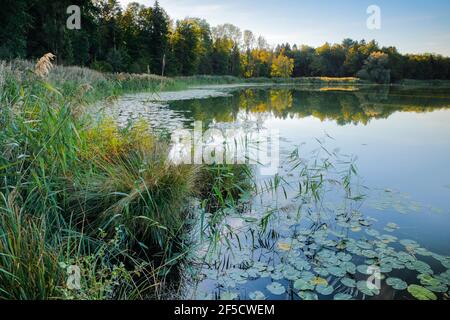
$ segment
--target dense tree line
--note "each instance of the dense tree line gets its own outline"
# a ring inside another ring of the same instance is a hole
[[[404,79],[450,79],[450,58],[435,54],[401,55],[395,47],[381,47],[374,41],[355,41],[347,38],[340,44],[326,44],[317,48],[285,44],[271,48],[263,37],[256,37],[250,30],[243,31],[229,23],[212,28],[204,19],[190,18],[173,22],[157,1],[151,8],[133,2],[123,9],[117,0],[3,0],[0,12],[0,59],[25,58],[35,58],[52,51],[58,58],[58,63],[86,66],[102,71],[115,72],[148,73],[186,76],[196,74],[231,75],[247,77],[302,77],[317,76],[340,77],[356,76],[382,83]],[[81,30],[66,29],[67,7],[74,4],[81,7]]]

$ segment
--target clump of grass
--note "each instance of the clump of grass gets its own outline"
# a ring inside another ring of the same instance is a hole
[[[244,164],[238,165],[216,164],[217,165],[204,166],[199,175],[200,194],[205,201],[204,205],[208,211],[213,212],[226,208],[239,208],[239,199],[245,194],[250,192],[253,190],[254,186],[252,182],[252,171],[250,166]]]
[[[0,196],[0,291],[0,299],[22,299],[26,300],[45,299],[61,296],[59,286],[61,284],[63,277],[62,271],[58,264],[58,252],[47,244],[45,237],[45,227],[40,219],[35,218],[26,214],[17,202],[18,192],[14,191],[5,196],[2,192]]]
[[[82,157],[83,162],[88,162],[90,169],[71,179],[69,185],[74,186],[68,198],[70,202],[70,208],[81,206],[80,218],[87,217],[93,230],[100,228],[111,229],[119,224],[124,225],[133,238],[148,245],[157,244],[161,249],[165,248],[168,241],[176,236],[183,224],[189,198],[194,195],[195,179],[198,169],[194,166],[178,166],[171,164],[168,159],[169,148],[167,142],[156,139],[148,133],[148,126],[144,121],[139,122],[130,128],[120,129],[110,120],[106,120],[97,127],[86,131],[87,138]]]
[[[61,80],[55,80],[55,72],[62,67],[56,67],[46,74],[50,67],[41,63],[42,77],[34,73],[29,64],[24,64],[29,72],[12,65],[1,70],[4,86],[0,98],[2,103],[0,141],[0,193],[5,199],[0,205],[0,297],[7,299],[43,299],[60,298],[105,299],[158,297],[168,269],[183,248],[179,239],[184,227],[190,198],[195,194],[195,182],[198,168],[194,166],[174,166],[167,161],[168,147],[166,142],[150,134],[146,123],[142,122],[120,130],[111,119],[96,122],[83,113],[79,106],[93,100],[129,90],[155,87],[161,80],[142,79],[124,90],[123,83],[132,83],[132,79],[111,80],[96,73],[86,72],[82,69],[70,69],[66,75],[60,74]],[[60,264],[75,264],[82,267],[82,292],[72,291],[65,287],[65,271]],[[88,88],[85,81],[90,77],[97,79]],[[79,77],[73,74],[80,71]]]
[[[251,187],[249,167],[220,165],[209,166],[175,165],[168,160],[169,148],[168,141],[152,134],[146,121],[139,121],[125,128],[119,128],[113,119],[94,120],[85,114],[83,106],[98,99],[117,95],[126,92],[156,90],[175,87],[177,82],[160,77],[119,74],[103,74],[83,68],[53,66],[51,55],[45,55],[36,65],[23,61],[0,65],[1,92],[0,135],[0,299],[133,299],[156,298],[161,297],[167,274],[185,254],[186,247],[183,239],[192,197],[202,198],[204,206],[212,213],[239,206],[239,198]],[[82,268],[81,292],[66,287],[66,266],[74,264]]]

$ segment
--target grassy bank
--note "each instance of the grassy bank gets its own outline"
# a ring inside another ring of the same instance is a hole
[[[164,295],[168,286],[166,279],[175,272],[178,263],[190,249],[184,235],[188,227],[186,222],[193,213],[193,199],[200,199],[203,206],[215,212],[232,203],[240,194],[242,177],[248,174],[247,168],[237,166],[229,167],[175,166],[168,161],[169,142],[150,134],[146,122],[139,121],[127,128],[118,128],[113,120],[92,121],[85,111],[89,103],[129,92],[165,90],[177,88],[175,80],[146,75],[104,74],[77,67],[52,67],[49,57],[36,65],[21,61],[0,64],[0,269],[0,299],[157,299]],[[80,270],[79,287],[73,265]]]

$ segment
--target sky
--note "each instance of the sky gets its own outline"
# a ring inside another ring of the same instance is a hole
[[[204,0],[159,0],[160,4],[173,20],[182,19],[186,17],[197,17],[206,19],[213,26],[225,23],[231,23],[239,27],[243,30],[251,30],[257,35],[263,35],[272,46],[279,43],[304,44],[316,47],[326,43],[339,43],[345,38],[375,40],[382,46],[396,46],[401,53],[436,53],[450,56],[450,0],[355,0]],[[366,23],[369,16],[367,9],[371,4],[379,7],[381,11],[381,28],[377,30],[369,30]],[[153,4],[155,0],[140,0],[134,1],[148,6]],[[119,0],[124,7],[133,0]]]

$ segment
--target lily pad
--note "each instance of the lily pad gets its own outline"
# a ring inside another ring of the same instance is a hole
[[[318,295],[311,291],[300,291],[299,293],[299,297],[303,300],[318,300]]]
[[[370,296],[378,295],[380,294],[380,290],[375,286],[367,281],[358,281],[357,284],[357,289],[364,294]]]
[[[400,244],[401,244],[406,247],[410,247],[415,248],[421,247],[420,246],[416,241],[408,239],[402,239],[404,240],[400,240]]]
[[[267,290],[273,294],[276,295],[281,295],[285,293],[286,291],[285,287],[281,284],[277,282],[274,282],[266,286]]]
[[[437,296],[431,291],[430,290],[418,285],[409,285],[407,289],[410,294],[415,298],[419,300],[437,300]]]
[[[337,293],[334,297],[333,299],[336,300],[352,300],[353,298],[353,296],[349,294],[341,293]]]
[[[295,267],[299,270],[310,270],[311,268],[310,264],[307,261],[303,260],[298,260],[297,262],[296,260]]]
[[[315,278],[311,280],[311,284],[314,285],[320,286],[324,286],[328,285],[328,281],[326,279],[318,277],[315,277]]]
[[[220,299],[221,300],[236,300],[238,298],[238,294],[234,292],[228,292],[230,291],[223,293],[222,292]]]
[[[297,270],[292,267],[287,267],[283,273],[284,277],[289,280],[294,281],[298,279],[299,279],[300,275],[300,271]]]
[[[328,268],[327,267],[327,271],[332,275],[338,277],[342,277],[346,275],[346,270],[337,266],[332,266]]]
[[[405,290],[408,286],[406,282],[398,278],[392,277],[386,279],[386,283],[393,288],[397,290]]]
[[[332,294],[334,291],[334,290],[333,286],[327,285],[318,285],[317,287],[316,285],[316,290],[319,294],[327,296]]]
[[[278,245],[278,249],[280,249],[282,251],[287,251],[291,250],[291,244],[284,242],[278,242],[277,247]]]
[[[359,272],[366,275],[372,275],[373,273],[371,267],[370,267],[367,265],[361,265],[357,266],[358,273]]]
[[[266,297],[263,292],[259,291],[257,291],[249,293],[249,298],[252,300],[266,300]]]
[[[318,267],[316,268],[314,268],[314,270],[318,275],[323,277],[327,277],[329,274],[328,270],[326,268]]]
[[[284,275],[280,272],[275,272],[271,274],[271,278],[274,280],[280,280],[284,278]]]
[[[353,263],[349,261],[347,262],[342,263],[342,268],[345,268],[346,272],[351,274],[355,274],[356,272],[356,265]]]
[[[305,291],[314,290],[314,285],[308,281],[306,281],[302,279],[298,279],[298,280],[294,282],[294,288],[300,291]]]
[[[355,288],[356,286],[356,281],[353,279],[346,277],[340,280],[342,284],[346,286],[347,287],[351,288]]]
[[[373,229],[367,229],[365,230],[366,234],[368,234],[370,236],[376,237],[380,235],[381,234],[377,231]]]
[[[446,293],[448,288],[447,289],[447,285],[443,284],[439,284],[441,285],[431,286],[430,286],[425,287],[431,291],[438,293]]]
[[[421,274],[416,277],[420,280],[420,281],[422,285],[427,286],[432,286],[430,287],[442,285],[441,284],[441,282],[437,279],[428,274]]]

